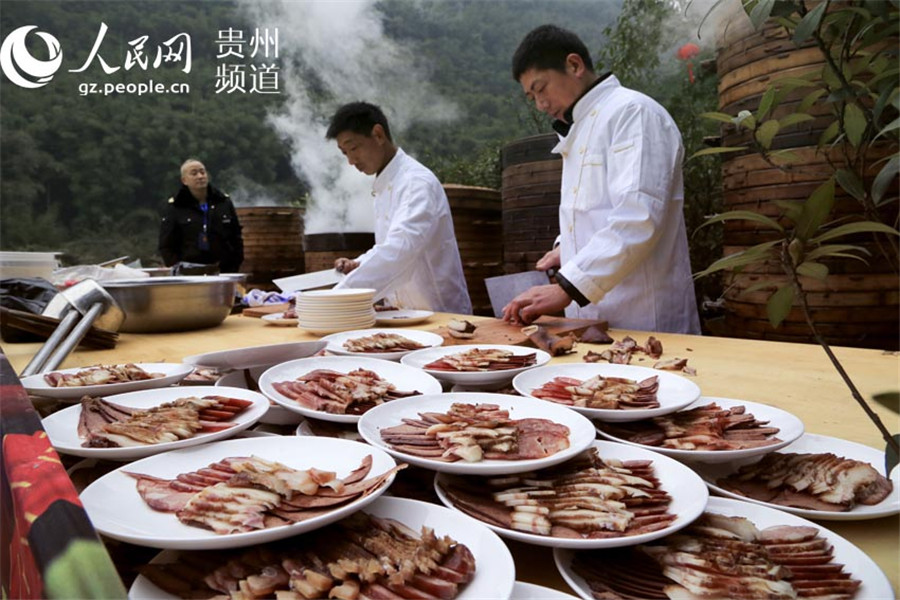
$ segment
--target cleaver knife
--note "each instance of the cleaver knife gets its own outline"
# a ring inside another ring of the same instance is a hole
[[[273,283],[283,292],[287,293],[315,289],[334,285],[343,279],[343,274],[334,269],[327,269],[320,271],[316,271],[304,274],[281,278],[273,279]]]
[[[532,287],[549,284],[550,280],[547,272],[536,270],[488,278],[484,280],[488,293],[494,315],[497,318],[501,317],[503,308],[516,296]]]

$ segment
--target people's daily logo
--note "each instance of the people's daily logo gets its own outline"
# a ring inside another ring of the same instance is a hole
[[[31,25],[21,27],[15,30],[8,35],[0,46],[0,68],[11,82],[23,88],[39,88],[50,82],[61,66],[63,55],[60,45],[56,37],[46,32],[36,30],[35,35],[42,39],[46,44],[49,60],[40,60],[31,55],[26,43],[26,37],[38,27]]]

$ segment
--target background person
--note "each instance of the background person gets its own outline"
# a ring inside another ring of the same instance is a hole
[[[158,248],[166,267],[181,262],[208,264],[218,264],[220,272],[237,272],[243,260],[243,244],[240,224],[233,204],[228,195],[209,184],[209,176],[204,165],[198,160],[190,158],[181,165],[181,187],[175,196],[169,198],[161,223]]]
[[[449,205],[444,189],[433,173],[394,144],[386,117],[378,106],[364,102],[355,102],[340,107],[332,118],[325,137],[334,140],[351,165],[367,175],[375,175],[373,186],[375,225],[375,246],[357,258],[337,258],[335,268],[348,275],[336,286],[340,288],[373,288],[377,290],[375,300],[383,299],[392,306],[454,313],[471,314],[472,310],[454,232]]]
[[[563,156],[559,245],[535,264],[541,270],[558,267],[557,284],[537,286],[519,295],[504,308],[503,319],[515,323],[529,323],[541,315],[564,310],[569,317],[607,320],[611,327],[661,332],[700,333],[683,213],[682,140],[676,125],[664,108],[646,95],[623,87],[613,75],[597,76],[585,44],[573,33],[552,25],[540,26],[526,35],[513,56],[513,75],[539,110],[551,116],[560,139],[553,151]]]

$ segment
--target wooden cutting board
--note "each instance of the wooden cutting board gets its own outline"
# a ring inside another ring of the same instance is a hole
[[[283,312],[289,307],[289,303],[281,303],[277,304],[273,304],[247,308],[242,311],[242,315],[244,316],[260,318],[268,314],[271,314]]]
[[[446,326],[442,326],[432,330],[442,336],[445,341],[443,345],[492,344],[533,346],[528,337],[521,332],[522,326],[513,325],[499,319],[491,320],[478,320],[474,337],[470,339],[461,339],[450,336]],[[550,334],[563,336],[570,333],[578,335],[591,326],[596,325],[605,330],[607,326],[607,321],[584,319],[573,319],[562,317],[542,316],[535,323],[546,328]]]

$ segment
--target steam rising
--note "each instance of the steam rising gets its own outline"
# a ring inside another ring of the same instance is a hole
[[[457,117],[456,107],[440,97],[430,86],[428,73],[417,62],[411,52],[385,37],[380,16],[373,0],[308,0],[301,2],[286,0],[243,0],[241,4],[256,28],[278,29],[280,80],[285,103],[280,111],[269,116],[269,120],[280,136],[290,144],[292,165],[296,173],[310,184],[311,196],[304,221],[306,232],[373,231],[373,217],[371,191],[373,180],[347,164],[333,140],[324,139],[329,118],[340,105],[362,99],[379,105],[387,115],[394,140],[413,122],[449,121]]]

